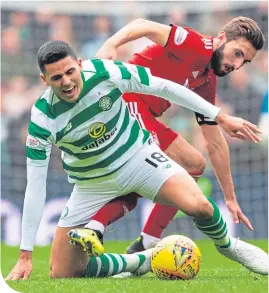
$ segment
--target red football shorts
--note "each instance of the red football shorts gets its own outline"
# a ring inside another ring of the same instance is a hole
[[[123,98],[127,104],[129,110],[132,116],[136,118],[140,125],[140,127],[147,129],[152,135],[154,141],[158,144],[162,151],[165,151],[170,144],[177,138],[178,134],[157,120],[155,116],[151,113],[148,106],[139,96],[139,94],[133,93],[123,94]]]

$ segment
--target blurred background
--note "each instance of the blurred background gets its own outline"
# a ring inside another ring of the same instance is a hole
[[[268,32],[268,1],[221,1],[207,2],[203,1],[153,2],[134,1],[114,2],[92,1],[83,2],[47,1],[2,1],[1,20],[1,55],[2,59],[1,74],[1,170],[1,225],[2,241],[10,245],[19,245],[21,235],[21,220],[26,180],[26,170],[25,143],[31,108],[44,89],[39,78],[39,72],[36,62],[36,53],[40,46],[50,39],[60,39],[69,42],[83,59],[92,57],[108,37],[132,20],[141,17],[166,24],[172,23],[193,28],[206,35],[216,35],[222,26],[234,17],[241,15],[253,18],[260,26],[267,40]],[[232,233],[243,238],[268,238],[268,232],[268,61],[268,42],[252,63],[218,81],[217,103],[229,113],[240,116],[257,124],[263,129],[263,142],[256,145],[227,138],[231,152],[231,162],[236,194],[241,207],[253,224],[255,231],[251,232],[241,225],[234,226],[229,213],[226,209],[221,191],[208,161],[206,172],[200,183],[202,190],[216,200],[222,211]],[[50,244],[58,220],[72,189],[61,166],[60,154],[57,149],[53,149],[48,176],[46,205],[35,244],[42,245]],[[207,157],[203,137],[192,112],[173,105],[161,119],[165,123],[178,132]],[[106,232],[105,239],[130,240],[136,238],[152,206],[149,201],[141,199],[136,209],[121,220],[109,227]],[[165,235],[173,233],[186,235],[195,239],[203,237],[193,225],[191,219],[179,212],[176,218],[165,231]],[[119,49],[118,59],[125,62],[133,53],[141,50],[150,42],[146,39],[141,39]]]

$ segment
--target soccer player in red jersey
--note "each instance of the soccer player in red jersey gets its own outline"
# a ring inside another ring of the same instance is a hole
[[[244,17],[236,17],[224,26],[216,37],[202,35],[191,28],[174,25],[169,26],[146,20],[138,19],[128,24],[109,39],[97,53],[97,57],[111,59],[115,59],[117,47],[140,37],[146,37],[156,43],[147,47],[139,53],[134,54],[129,63],[149,67],[153,75],[174,81],[189,88],[211,103],[215,105],[216,87],[216,79],[242,67],[246,63],[251,62],[264,43],[264,38],[260,29],[254,20]],[[182,137],[156,119],[161,116],[170,106],[170,102],[158,97],[131,93],[123,95],[130,111],[137,119],[141,126],[149,130],[160,147],[166,154],[182,166],[197,180],[202,175],[205,168],[205,158]],[[202,130],[213,167],[224,194],[226,204],[233,217],[235,223],[244,223],[250,230],[252,226],[241,210],[236,198],[230,167],[229,147],[219,127],[215,122],[196,112],[196,119]],[[177,211],[174,207],[163,205],[156,203],[151,213],[141,235],[126,251],[130,253],[154,246],[160,238],[163,230],[173,218]],[[134,197],[128,195],[114,200],[102,208],[91,220],[87,227],[103,233],[106,226],[134,208],[136,204]],[[239,134],[235,135],[238,139],[245,139]]]

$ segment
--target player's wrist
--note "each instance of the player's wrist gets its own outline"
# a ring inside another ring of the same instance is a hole
[[[232,202],[237,201],[236,196],[234,192],[230,192],[225,194],[224,192],[224,197],[226,204],[230,202]]]
[[[25,250],[21,249],[20,251],[19,258],[23,260],[32,260],[32,251]]]
[[[228,116],[226,113],[221,110],[220,110],[218,114],[215,119],[215,121],[219,124],[223,124],[227,118]]]

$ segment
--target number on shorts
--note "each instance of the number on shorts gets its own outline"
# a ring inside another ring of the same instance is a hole
[[[151,158],[155,160],[160,163],[167,162],[168,160],[168,159],[164,157],[161,153],[155,152],[151,154]],[[147,158],[144,160],[151,165],[156,168],[158,167],[158,164],[157,164],[151,160]]]

